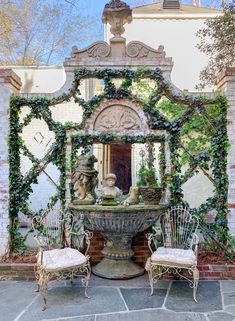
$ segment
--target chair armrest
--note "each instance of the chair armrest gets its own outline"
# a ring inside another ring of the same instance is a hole
[[[147,233],[146,236],[146,237],[148,241],[148,247],[151,253],[153,253],[153,251],[151,247],[151,244],[153,240],[153,236],[155,236],[151,233]]]
[[[90,246],[90,240],[91,240],[93,236],[93,232],[86,230],[84,232],[87,248],[86,246],[85,256],[87,256]]]

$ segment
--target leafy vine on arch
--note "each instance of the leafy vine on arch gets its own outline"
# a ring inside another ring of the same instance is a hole
[[[63,207],[65,203],[66,159],[66,130],[76,128],[77,132],[72,138],[72,146],[71,165],[73,162],[73,158],[79,146],[88,147],[97,139],[107,144],[120,138],[110,133],[103,133],[98,137],[82,133],[86,121],[104,100],[115,99],[129,99],[141,105],[148,120],[149,128],[154,129],[165,130],[168,134],[166,138],[169,144],[172,167],[170,174],[165,175],[165,138],[161,140],[161,151],[160,160],[164,186],[168,185],[171,192],[171,203],[183,203],[182,185],[200,168],[213,184],[215,189],[214,197],[210,198],[197,209],[191,209],[200,217],[201,227],[206,227],[205,214],[214,208],[217,213],[213,227],[213,231],[206,229],[212,236],[216,235],[219,243],[224,244],[229,240],[227,225],[227,198],[228,180],[226,171],[228,143],[227,132],[227,101],[225,97],[219,95],[213,99],[175,93],[171,84],[166,81],[159,69],[152,70],[144,69],[133,70],[129,69],[98,69],[92,70],[83,68],[74,71],[74,81],[69,93],[53,99],[42,97],[25,98],[20,96],[12,96],[10,104],[10,132],[9,136],[10,192],[9,212],[10,220],[11,251],[14,252],[18,246],[19,236],[17,232],[17,218],[20,211],[29,217],[40,214],[31,211],[27,201],[32,190],[31,185],[37,182],[37,178],[43,169],[50,163],[56,164],[60,172],[60,181],[57,187],[57,192],[49,201],[47,208],[52,208],[57,201],[61,201]],[[45,120],[49,129],[55,133],[55,142],[47,154],[43,159],[36,159],[25,144],[21,136],[22,130],[34,118]],[[72,97],[83,110],[83,118],[80,124],[69,123],[64,125],[53,120],[50,107],[65,102]],[[82,79],[96,78],[104,81],[104,90],[87,101],[81,97],[80,86]],[[190,146],[190,133],[197,131],[197,126],[202,126],[204,136],[199,139],[203,142],[208,135],[206,143],[202,144],[206,150],[200,150],[197,145]],[[31,160],[33,166],[24,177],[20,172],[20,152]],[[148,90],[148,95],[140,95],[136,89],[143,79],[153,85]],[[31,112],[20,122],[20,114],[22,106],[28,106]],[[139,135],[138,142],[143,142],[152,138]],[[185,162],[189,165],[187,171],[182,175],[182,166]],[[130,136],[124,136],[122,142],[131,142]],[[121,81],[120,86],[116,87],[114,82],[117,78]]]

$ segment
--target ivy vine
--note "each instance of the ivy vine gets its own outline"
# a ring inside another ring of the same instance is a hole
[[[71,136],[72,149],[69,167],[74,168],[78,148],[83,147],[86,153],[94,143],[110,144],[115,141],[131,144],[135,143],[160,142],[160,171],[162,178],[162,186],[170,188],[172,205],[183,202],[182,186],[199,168],[213,183],[215,187],[215,196],[209,199],[197,209],[192,210],[200,219],[202,228],[206,226],[205,214],[215,208],[217,214],[213,229],[220,243],[224,245],[230,241],[227,226],[227,201],[228,179],[226,170],[227,164],[228,139],[227,134],[227,100],[222,96],[218,96],[213,99],[202,97],[192,97],[191,95],[175,93],[170,84],[164,78],[160,69],[139,69],[135,71],[127,68],[121,69],[98,69],[92,70],[83,68],[74,71],[74,81],[69,93],[53,99],[42,97],[25,98],[20,96],[12,96],[10,103],[9,159],[10,169],[9,179],[10,187],[9,215],[10,219],[9,231],[11,239],[10,246],[11,253],[19,249],[18,214],[22,212],[30,218],[40,214],[30,210],[27,201],[32,190],[32,184],[37,183],[37,179],[40,174],[49,163],[56,165],[60,172],[60,181],[57,187],[57,192],[49,201],[47,208],[52,208],[58,200],[65,206],[66,178],[66,145],[67,139],[66,132],[72,128],[76,133]],[[155,135],[117,135],[113,133],[87,134],[85,130],[86,122],[102,102],[111,99],[127,99],[137,103],[143,110],[148,121],[149,128],[153,130],[162,130],[165,134]],[[21,136],[23,128],[29,124],[34,119],[41,119],[45,121],[48,127],[55,135],[55,141],[46,155],[42,160],[35,158],[27,148]],[[80,124],[71,123],[64,125],[53,120],[50,107],[72,99],[83,109],[83,118]],[[82,79],[95,78],[103,80],[104,86],[103,91],[88,100],[83,99],[79,89]],[[33,164],[31,170],[24,176],[20,173],[20,153],[28,157]],[[167,143],[169,147],[172,167],[170,173],[166,173],[166,156],[165,152]],[[20,114],[23,106],[27,106],[31,109],[29,113],[20,123]],[[141,92],[137,87],[146,85],[146,79],[148,84],[154,84]],[[189,169],[182,175],[182,167],[185,163],[189,164]],[[115,79],[121,79],[120,87],[115,87]],[[197,139],[190,134],[198,133]],[[208,173],[210,167],[213,173]]]

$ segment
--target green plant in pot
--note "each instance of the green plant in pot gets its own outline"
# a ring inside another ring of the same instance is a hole
[[[140,168],[138,172],[139,179],[137,185],[139,187],[139,191],[146,206],[147,205],[155,205],[159,204],[162,194],[162,189],[159,185],[156,175],[156,171],[154,165],[154,144],[150,142],[148,142],[147,144],[146,142],[147,156],[147,162],[144,162],[144,156],[142,151],[142,163]]]

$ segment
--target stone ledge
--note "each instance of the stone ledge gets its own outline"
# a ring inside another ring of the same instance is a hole
[[[35,280],[34,269],[34,264],[28,263],[0,263],[0,281],[3,280],[26,281],[30,281]],[[215,265],[210,264],[206,265],[199,265],[198,268],[200,272],[200,280],[235,280],[235,265]],[[170,275],[162,279],[178,279],[174,276]]]
[[[20,77],[11,69],[8,68],[8,69],[1,68],[0,71],[0,83],[8,83],[12,86],[14,90],[18,91],[20,90],[22,85]]]

